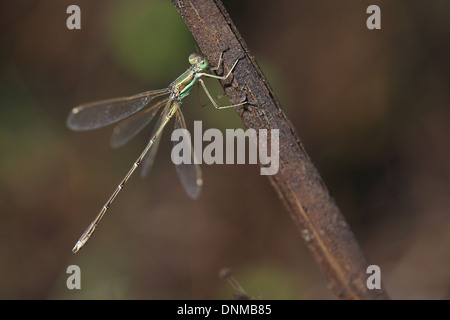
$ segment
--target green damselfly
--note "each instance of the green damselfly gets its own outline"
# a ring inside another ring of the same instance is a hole
[[[123,120],[114,128],[111,143],[113,147],[122,146],[143,129],[154,117],[162,107],[161,113],[150,140],[138,158],[97,215],[76,243],[72,250],[76,254],[87,242],[94,232],[96,227],[116,197],[138,166],[142,164],[144,176],[148,172],[153,163],[162,134],[164,128],[171,118],[175,116],[175,128],[186,128],[184,117],[180,108],[184,98],[190,93],[196,84],[200,84],[214,107],[220,109],[242,105],[247,102],[226,106],[219,106],[208,91],[201,77],[206,77],[223,80],[229,77],[239,60],[238,58],[225,76],[219,76],[208,73],[208,71],[215,71],[219,69],[222,59],[222,52],[216,67],[211,67],[205,57],[197,54],[190,54],[189,59],[191,66],[165,89],[149,91],[128,97],[119,98],[84,104],[72,109],[67,119],[67,125],[70,129],[78,131],[95,129]],[[193,161],[189,164],[176,164],[177,172],[184,188],[189,196],[194,199],[198,197],[203,183],[201,170],[199,165]],[[150,106],[143,110],[146,105]]]

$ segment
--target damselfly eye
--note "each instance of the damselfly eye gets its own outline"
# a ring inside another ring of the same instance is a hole
[[[192,65],[196,63],[197,63],[197,62],[199,58],[199,56],[197,54],[193,53],[189,55],[189,61],[191,65],[192,63]]]
[[[204,58],[202,58],[199,63],[199,66],[203,69],[205,70],[206,69],[209,67],[209,62]]]

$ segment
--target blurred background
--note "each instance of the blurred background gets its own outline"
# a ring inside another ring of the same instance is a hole
[[[220,269],[228,266],[249,295],[260,295],[267,299],[335,299],[267,178],[260,175],[257,165],[203,165],[204,187],[200,198],[194,202],[185,194],[170,159],[171,141],[167,129],[151,173],[146,180],[135,174],[121,193],[86,248],[74,255],[70,249],[135,161],[151,135],[152,125],[122,149],[109,148],[111,127],[85,132],[72,132],[64,125],[70,109],[82,103],[134,94],[153,89],[164,88],[188,67],[187,56],[199,49],[170,0],[107,0],[87,1],[22,0],[0,1],[0,299],[232,299],[233,289],[219,274]],[[450,107],[450,3],[443,1],[361,1],[345,0],[263,1],[224,1],[237,27],[251,49],[371,263],[380,265],[385,289],[395,299],[442,299],[450,297]],[[200,107],[196,92],[182,105],[189,128],[195,120],[203,120],[203,128],[237,128],[242,126],[235,111]],[[381,30],[366,29],[367,7],[373,3],[381,6]],[[74,3],[81,8],[81,30],[66,29],[67,7]],[[73,263],[81,268],[81,290],[68,290],[66,268]],[[220,95],[220,85],[208,80],[208,87]]]

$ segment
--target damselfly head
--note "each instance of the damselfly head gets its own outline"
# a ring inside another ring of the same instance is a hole
[[[191,53],[193,54],[190,54],[189,59],[190,64],[198,66],[200,70],[205,70],[209,68],[209,62],[204,57],[199,55],[195,53]]]

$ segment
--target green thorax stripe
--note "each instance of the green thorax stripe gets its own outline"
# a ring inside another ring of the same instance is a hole
[[[178,91],[180,96],[180,99],[182,99],[188,95],[198,80],[196,76],[195,77],[195,72],[190,68],[187,70],[176,79],[172,84],[173,87],[178,87]]]

